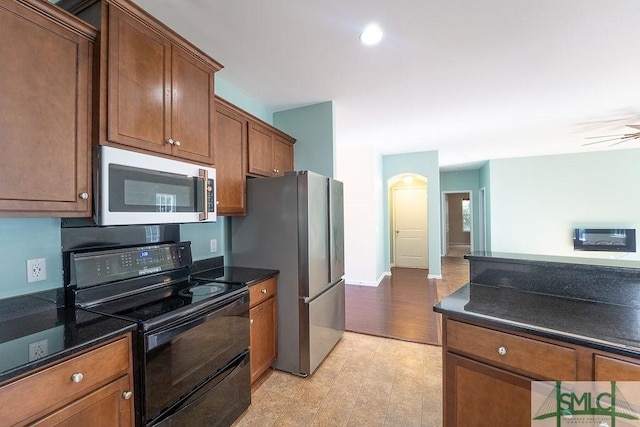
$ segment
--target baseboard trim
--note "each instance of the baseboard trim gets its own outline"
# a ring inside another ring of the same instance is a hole
[[[376,282],[369,281],[353,280],[352,280],[347,277],[345,277],[345,283],[348,285],[357,285],[361,286],[378,287],[383,279],[386,277],[384,276],[389,276],[392,274],[389,272],[383,272]]]

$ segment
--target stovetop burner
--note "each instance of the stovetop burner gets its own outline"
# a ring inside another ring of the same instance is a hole
[[[185,303],[182,299],[178,298],[168,298],[160,301],[147,304],[134,308],[133,311],[145,317],[146,318],[159,315],[176,309],[183,306]]]

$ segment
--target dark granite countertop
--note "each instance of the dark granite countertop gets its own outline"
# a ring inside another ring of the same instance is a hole
[[[60,306],[59,300],[50,292],[41,294],[36,294],[10,298],[0,301],[0,384],[37,369],[134,330],[136,325],[130,322],[118,319],[94,315],[82,322],[85,311],[76,319],[76,309]],[[34,343],[40,343],[40,348],[46,349],[43,356],[30,361],[30,346]]]
[[[468,320],[572,343],[633,357],[640,358],[640,310],[635,307],[523,291],[508,287],[469,283],[433,306],[435,311],[449,316]]]
[[[251,286],[275,276],[279,274],[279,270],[239,267],[225,266],[217,268],[198,272],[192,274],[195,279],[202,278],[216,282],[231,283],[242,283]]]

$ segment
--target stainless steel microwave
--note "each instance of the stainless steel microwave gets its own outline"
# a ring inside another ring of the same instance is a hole
[[[99,145],[97,152],[94,187],[96,207],[95,212],[95,220],[98,225],[115,225],[206,222],[216,221],[216,169],[180,161]]]

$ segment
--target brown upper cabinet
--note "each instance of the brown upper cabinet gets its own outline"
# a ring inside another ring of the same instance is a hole
[[[99,143],[107,145],[118,144],[167,156],[209,165],[214,165],[215,136],[214,75],[222,66],[141,9],[127,1],[102,1],[101,17],[102,43],[100,81],[102,98],[100,102],[100,128]]]
[[[246,215],[247,210],[246,199],[246,175],[267,177],[283,175],[287,171],[293,170],[293,146],[295,139],[237,107],[222,98],[216,97],[216,136],[215,140],[218,210],[218,215]]]
[[[282,176],[285,172],[293,170],[293,149],[294,139],[276,129],[251,120],[249,123],[248,142],[248,173],[253,175],[262,176]]]
[[[246,215],[246,180],[247,134],[248,118],[243,112],[224,100],[216,98],[216,122],[215,126],[216,134],[216,167],[218,215]]]
[[[91,109],[93,48],[97,33],[96,29],[44,1],[28,0],[0,0],[0,56],[7,59],[3,66],[0,81],[0,120],[3,136],[0,160],[0,216],[37,216],[78,217],[91,215]]]

